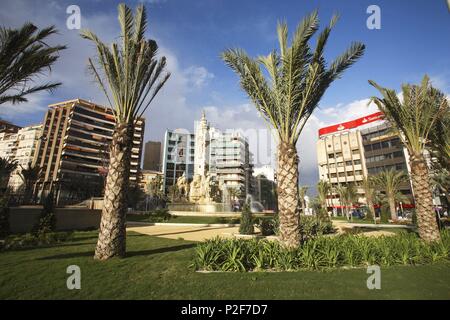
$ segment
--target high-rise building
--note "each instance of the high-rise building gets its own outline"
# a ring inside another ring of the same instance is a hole
[[[103,193],[104,179],[107,173],[109,162],[109,147],[114,130],[115,122],[113,113],[111,109],[80,99],[75,99],[50,105],[44,119],[42,135],[38,145],[34,163],[41,167],[41,175],[36,184],[36,191],[40,194],[47,192],[52,189],[56,194],[58,202],[73,202],[85,199],[91,196],[99,196]],[[134,129],[134,137],[131,157],[130,178],[130,183],[137,183],[139,167],[141,159],[145,120],[142,118],[137,120]]]
[[[166,130],[165,135],[163,148],[162,171],[164,175],[163,183],[165,192],[168,192],[169,187],[175,185],[178,178],[184,174],[188,180],[191,180],[194,174],[194,165],[195,135],[184,130],[178,129],[176,130]]]
[[[161,154],[161,142],[153,141],[149,141],[145,143],[143,166],[143,170],[161,171],[162,169]]]
[[[319,129],[319,139],[317,143],[317,152],[319,172],[319,178],[329,182],[334,189],[339,186],[345,186],[353,183],[357,188],[357,192],[359,196],[358,203],[365,203],[364,191],[361,186],[364,177],[374,175],[383,170],[395,169],[408,171],[407,156],[399,137],[391,131],[388,123],[383,121],[383,115],[380,111],[354,120]],[[329,207],[339,208],[341,204],[338,195],[334,190],[329,197]],[[407,195],[411,194],[410,183],[405,183],[401,188],[401,192]]]
[[[38,141],[41,133],[42,125],[34,125],[18,129],[15,133],[8,130],[0,133],[0,157],[15,160],[18,166],[11,174],[8,185],[14,190],[16,190],[22,185],[23,181],[19,174],[23,168],[27,168],[29,164],[32,164]]]
[[[238,132],[227,132],[223,133],[211,127],[210,133],[209,156],[209,171],[211,175],[217,179],[222,190],[237,189],[241,190],[244,196],[251,191],[252,162],[252,155],[249,149],[248,139]]]

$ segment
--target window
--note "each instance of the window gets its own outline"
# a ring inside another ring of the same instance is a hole
[[[357,159],[355,160],[354,161],[354,165],[360,165],[361,164],[361,160]]]
[[[344,163],[342,162],[338,162],[337,165],[337,167],[343,167],[344,165]]]
[[[347,166],[351,166],[352,165],[352,161],[346,161],[345,164]]]
[[[328,157],[330,159],[334,159],[335,155],[334,157],[334,154],[329,154]]]
[[[345,173],[344,172],[340,172],[339,175],[339,177],[345,177]]]
[[[336,155],[336,157],[342,157],[342,152],[337,152]]]

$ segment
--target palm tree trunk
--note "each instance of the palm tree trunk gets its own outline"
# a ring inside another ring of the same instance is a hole
[[[124,257],[126,249],[126,222],[127,196],[129,184],[129,176],[133,129],[132,125],[125,123],[116,124],[110,149],[110,160],[106,182],[102,213],[99,236],[95,253],[95,259],[104,260],[116,256]]]
[[[280,239],[285,246],[289,248],[295,248],[300,244],[299,223],[299,212],[298,175],[298,157],[295,145],[287,143],[281,141],[278,148],[278,167],[277,172],[278,186],[278,203],[280,224],[279,228],[280,234]]]
[[[428,167],[425,159],[422,154],[418,156],[411,156],[410,164],[412,173],[412,182],[415,199],[415,203],[417,218],[419,234],[422,239],[429,242],[440,240],[440,235],[435,216],[433,208],[431,187],[430,185]]]
[[[396,210],[394,197],[393,195],[389,195],[388,198],[389,205],[391,217],[391,220],[395,221],[396,219],[397,221],[397,215]]]

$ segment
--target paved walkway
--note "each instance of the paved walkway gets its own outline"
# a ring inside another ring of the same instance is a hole
[[[143,223],[129,222],[126,230],[148,235],[172,239],[177,239],[182,238],[189,241],[203,241],[217,236],[229,238],[238,233],[239,227],[237,226],[213,225],[194,225],[170,224],[172,223],[154,225]],[[345,221],[333,220],[333,225],[338,229],[338,233],[342,233],[344,228],[361,227],[374,228],[387,227],[384,225],[377,225],[353,224]],[[395,235],[394,232],[383,230],[373,230],[375,231],[365,232],[364,235],[368,236]],[[406,226],[394,226],[401,228]],[[395,227],[391,225],[386,226]]]
[[[189,241],[203,241],[217,236],[226,237],[232,237],[232,233],[238,233],[239,227],[231,227],[199,226],[183,226],[167,224],[165,225],[148,225],[128,223],[127,231],[132,231],[148,235],[172,239],[177,239],[182,238]]]

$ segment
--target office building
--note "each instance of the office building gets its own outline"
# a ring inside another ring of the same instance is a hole
[[[161,142],[153,141],[149,141],[145,143],[144,157],[143,162],[143,169],[145,170],[160,171],[162,170],[161,151],[162,145],[161,147]]]
[[[58,203],[69,203],[83,200],[92,196],[102,196],[104,187],[104,180],[108,172],[109,158],[109,148],[114,130],[115,120],[111,109],[80,99],[75,99],[50,105],[43,122],[42,136],[38,144],[34,163],[41,167],[41,174],[36,185],[38,195],[54,190]],[[143,118],[135,122],[130,171],[130,183],[137,183],[138,175],[140,166],[145,122]]]
[[[391,131],[388,123],[383,121],[383,115],[380,111],[354,120],[319,129],[319,139],[317,143],[317,153],[319,173],[319,178],[329,182],[334,189],[339,186],[345,186],[349,184],[356,184],[359,203],[365,203],[364,191],[360,185],[364,178],[376,174],[381,171],[391,169],[408,171],[407,154],[398,136]],[[329,207],[340,208],[339,195],[334,191],[329,195]],[[410,183],[405,183],[401,188],[401,192],[407,195],[411,195]]]

